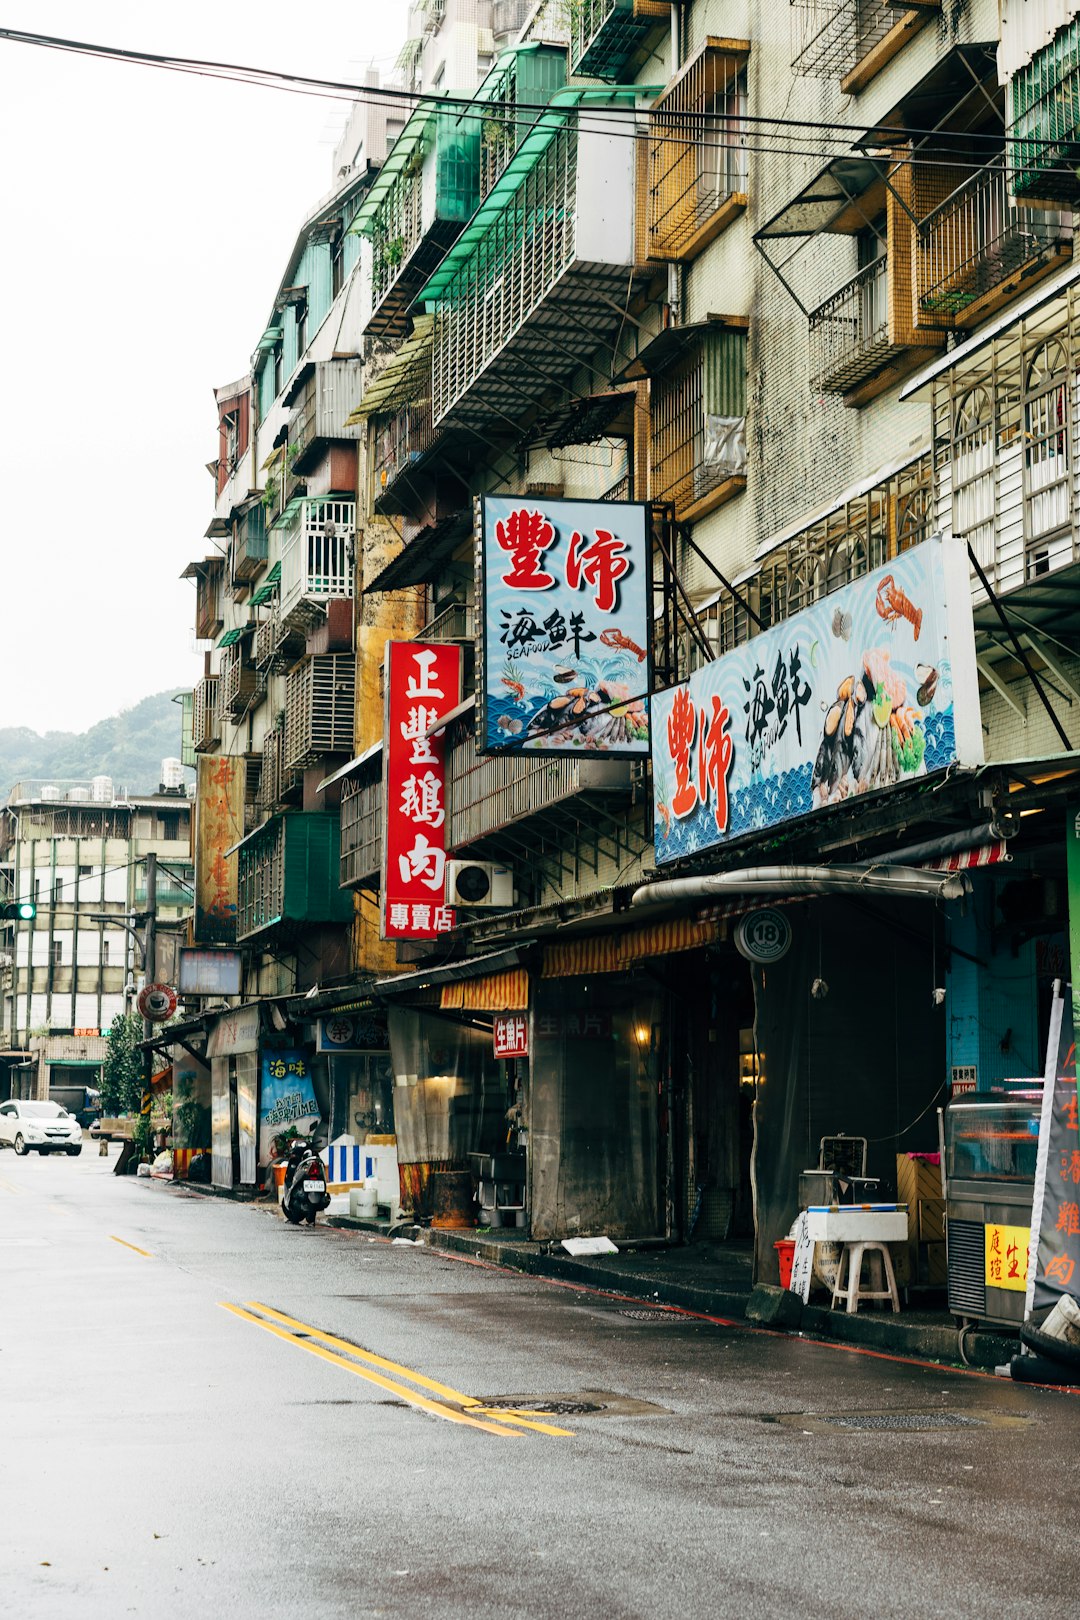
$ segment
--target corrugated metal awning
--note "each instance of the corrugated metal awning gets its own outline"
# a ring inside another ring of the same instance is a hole
[[[315,792],[321,792],[337,782],[351,775],[367,762],[377,755],[381,755],[383,745],[381,739],[361,754],[352,759],[319,783]]]
[[[365,390],[361,402],[346,419],[348,425],[359,425],[378,411],[395,409],[417,396],[417,388],[430,373],[430,361],[434,337],[434,316],[420,315],[415,319],[413,331]]]
[[[694,919],[684,915],[652,924],[558,943],[545,947],[541,975],[545,979],[621,971],[640,962],[701,947],[713,943],[721,936],[719,919]]]
[[[524,953],[533,942],[527,941],[516,946],[481,956],[466,959],[444,966],[418,970],[375,980],[373,990],[381,996],[397,996],[431,989],[462,980],[483,977],[521,966]]]

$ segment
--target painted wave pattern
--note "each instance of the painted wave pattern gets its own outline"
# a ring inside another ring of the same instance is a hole
[[[812,761],[808,760],[798,766],[765,779],[757,775],[750,783],[729,789],[729,819],[727,831],[718,836],[712,807],[698,807],[694,814],[681,820],[672,817],[669,825],[658,815],[655,827],[655,853],[658,864],[690,856],[745,834],[763,830],[816,811],[811,795]],[[919,771],[905,780],[911,781],[947,767],[955,758],[956,751],[953,706],[946,707],[926,716],[926,750]],[[892,787],[868,790],[860,799],[894,791]]]

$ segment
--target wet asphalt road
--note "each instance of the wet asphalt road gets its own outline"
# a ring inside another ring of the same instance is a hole
[[[114,1176],[89,1144],[81,1160],[0,1157],[0,1613],[21,1617],[216,1616],[637,1616],[1020,1617],[1080,1613],[1075,1502],[1080,1484],[1080,1398],[701,1321],[330,1228],[288,1229],[274,1212]],[[540,1397],[601,1409],[537,1417]],[[566,1434],[514,1426],[505,1401],[521,1415]],[[476,1396],[505,1403],[480,1412]]]

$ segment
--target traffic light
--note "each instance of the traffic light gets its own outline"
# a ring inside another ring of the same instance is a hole
[[[36,916],[37,907],[35,901],[24,900],[3,903],[0,907],[0,919],[9,920],[32,921]]]

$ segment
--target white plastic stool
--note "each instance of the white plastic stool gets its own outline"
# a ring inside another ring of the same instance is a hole
[[[833,1288],[830,1309],[834,1308],[838,1300],[845,1301],[847,1314],[856,1314],[861,1300],[891,1300],[893,1312],[899,1312],[900,1306],[895,1276],[888,1245],[882,1241],[852,1240],[844,1243]],[[868,1254],[873,1262],[879,1257],[884,1271],[885,1289],[863,1287],[861,1279],[864,1258]]]

